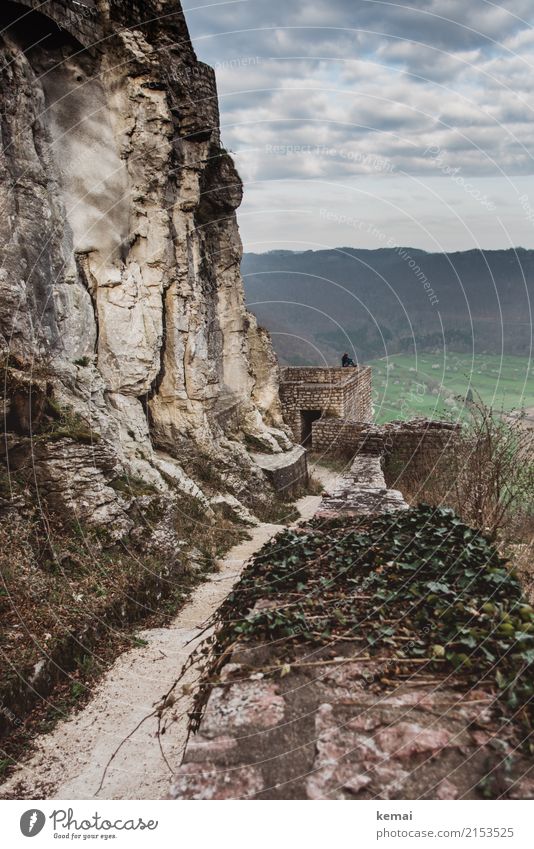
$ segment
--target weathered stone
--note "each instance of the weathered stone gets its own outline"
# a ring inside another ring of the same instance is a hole
[[[263,789],[263,783],[261,775],[258,770],[250,766],[226,770],[221,770],[209,764],[198,764],[192,763],[180,767],[176,774],[169,795],[171,799],[222,800],[251,798]]]
[[[202,726],[202,733],[204,737],[211,738],[247,727],[258,732],[276,725],[283,721],[284,711],[284,699],[277,693],[275,685],[271,682],[255,681],[246,681],[241,683],[227,685],[222,688],[215,689],[210,696]]]
[[[410,759],[413,755],[435,753],[449,744],[451,735],[443,729],[426,728],[414,723],[400,722],[393,727],[377,731],[376,740],[384,752],[401,759]]]
[[[202,493],[181,469],[180,460],[200,449],[207,462],[215,456],[237,471],[227,476],[228,493],[239,499],[257,491],[264,500],[265,478],[236,439],[248,436],[279,452],[290,447],[278,400],[278,371],[268,336],[246,310],[239,268],[242,250],[235,215],[243,189],[231,158],[220,146],[214,71],[196,60],[178,0],[102,0],[92,14],[74,14],[62,0],[24,1],[31,11],[20,19],[20,6],[2,3],[0,49],[4,57],[0,79],[2,106],[0,178],[3,211],[0,233],[4,253],[0,275],[0,354],[18,359],[22,374],[38,361],[58,400],[81,416],[113,457],[119,474],[140,478],[161,491],[178,487],[201,499]],[[123,511],[119,494],[96,486],[101,452],[79,451],[76,462],[81,513],[110,517]],[[40,465],[42,487],[48,470],[59,487],[64,468],[68,489],[68,471],[55,450]],[[25,429],[36,426],[38,415],[28,420],[28,404],[16,394],[4,400]],[[234,409],[236,422],[217,414],[222,407]]]
[[[459,794],[458,788],[448,779],[446,777],[438,786],[435,794],[437,799],[442,800],[453,800],[458,798]]]
[[[211,739],[204,738],[200,735],[196,735],[188,746],[188,764],[198,762],[205,762],[224,754],[225,755],[236,749],[237,744],[234,738],[228,736]]]
[[[271,482],[275,490],[289,496],[307,484],[308,475],[307,468],[306,450],[300,446],[295,446],[292,450],[272,455],[268,454],[253,453],[252,457]]]
[[[534,779],[523,777],[513,784],[509,794],[510,798],[519,800],[534,799]]]
[[[221,508],[227,511],[233,516],[235,520],[244,524],[255,525],[259,523],[256,517],[233,496],[228,495],[218,495],[211,498],[210,503],[213,507]]]
[[[322,499],[317,515],[323,518],[327,518],[341,514],[358,515],[364,515],[375,514],[403,509],[407,509],[407,505],[399,491],[387,488],[382,470],[380,456],[357,455],[348,472],[342,475],[338,480],[335,488]]]

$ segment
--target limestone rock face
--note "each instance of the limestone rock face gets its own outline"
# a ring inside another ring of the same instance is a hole
[[[64,0],[2,4],[0,95],[2,101],[0,163],[1,199],[0,342],[3,361],[44,378],[52,384],[54,402],[72,409],[96,435],[100,449],[90,454],[89,494],[95,491],[95,475],[104,483],[111,455],[117,467],[164,490],[170,483],[194,485],[180,468],[195,450],[220,459],[237,473],[227,476],[227,486],[237,496],[245,494],[247,478],[256,489],[262,475],[241,445],[247,435],[275,454],[291,447],[281,418],[276,362],[267,336],[246,311],[239,268],[242,250],[235,215],[243,189],[231,158],[220,145],[217,97],[213,70],[196,59],[178,0],[139,2],[108,0],[78,2],[76,16]],[[50,459],[40,456],[41,470],[53,469],[54,481],[69,464],[73,445],[55,442]],[[105,488],[92,502],[100,515],[108,503],[110,518],[122,507]],[[84,467],[84,452],[77,453],[76,468]]]

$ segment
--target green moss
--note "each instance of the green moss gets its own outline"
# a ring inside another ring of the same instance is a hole
[[[245,434],[245,443],[248,448],[259,453],[271,453],[264,442],[258,438],[253,435],[249,434]]]
[[[158,493],[157,489],[151,484],[136,476],[122,475],[115,478],[108,484],[116,491],[125,494],[131,497],[150,495],[154,495]]]
[[[266,505],[258,505],[254,508],[254,512],[258,519],[262,522],[273,524],[288,525],[300,519],[300,515],[293,502],[285,501],[278,497],[274,497],[272,501]]]
[[[87,422],[76,412],[72,408],[63,406],[53,398],[47,398],[48,416],[39,429],[37,436],[44,439],[55,441],[62,439],[70,439],[85,444],[99,443],[100,435],[90,428]]]

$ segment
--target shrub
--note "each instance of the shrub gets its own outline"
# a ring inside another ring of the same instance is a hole
[[[511,418],[484,405],[479,400],[469,405],[467,420],[437,462],[431,457],[427,466],[418,464],[417,472],[409,469],[401,473],[398,485],[410,502],[423,501],[436,505],[450,506],[465,522],[482,528],[494,538],[498,538],[506,542],[532,539],[534,516],[532,505],[532,493],[534,489],[534,430],[525,427],[522,418]]]

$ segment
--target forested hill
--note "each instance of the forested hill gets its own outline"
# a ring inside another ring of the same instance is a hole
[[[529,355],[531,340],[531,308],[534,292],[534,251],[522,249],[444,253],[430,253],[412,248],[393,248],[372,250],[339,248],[328,250],[298,252],[282,251],[244,255],[242,267],[248,304],[261,323],[271,331],[275,347],[282,363],[304,364],[321,362],[335,363],[342,351],[349,350],[361,360],[383,356],[387,353],[412,352],[416,343],[419,350],[447,349],[461,352],[474,350],[478,353]]]

